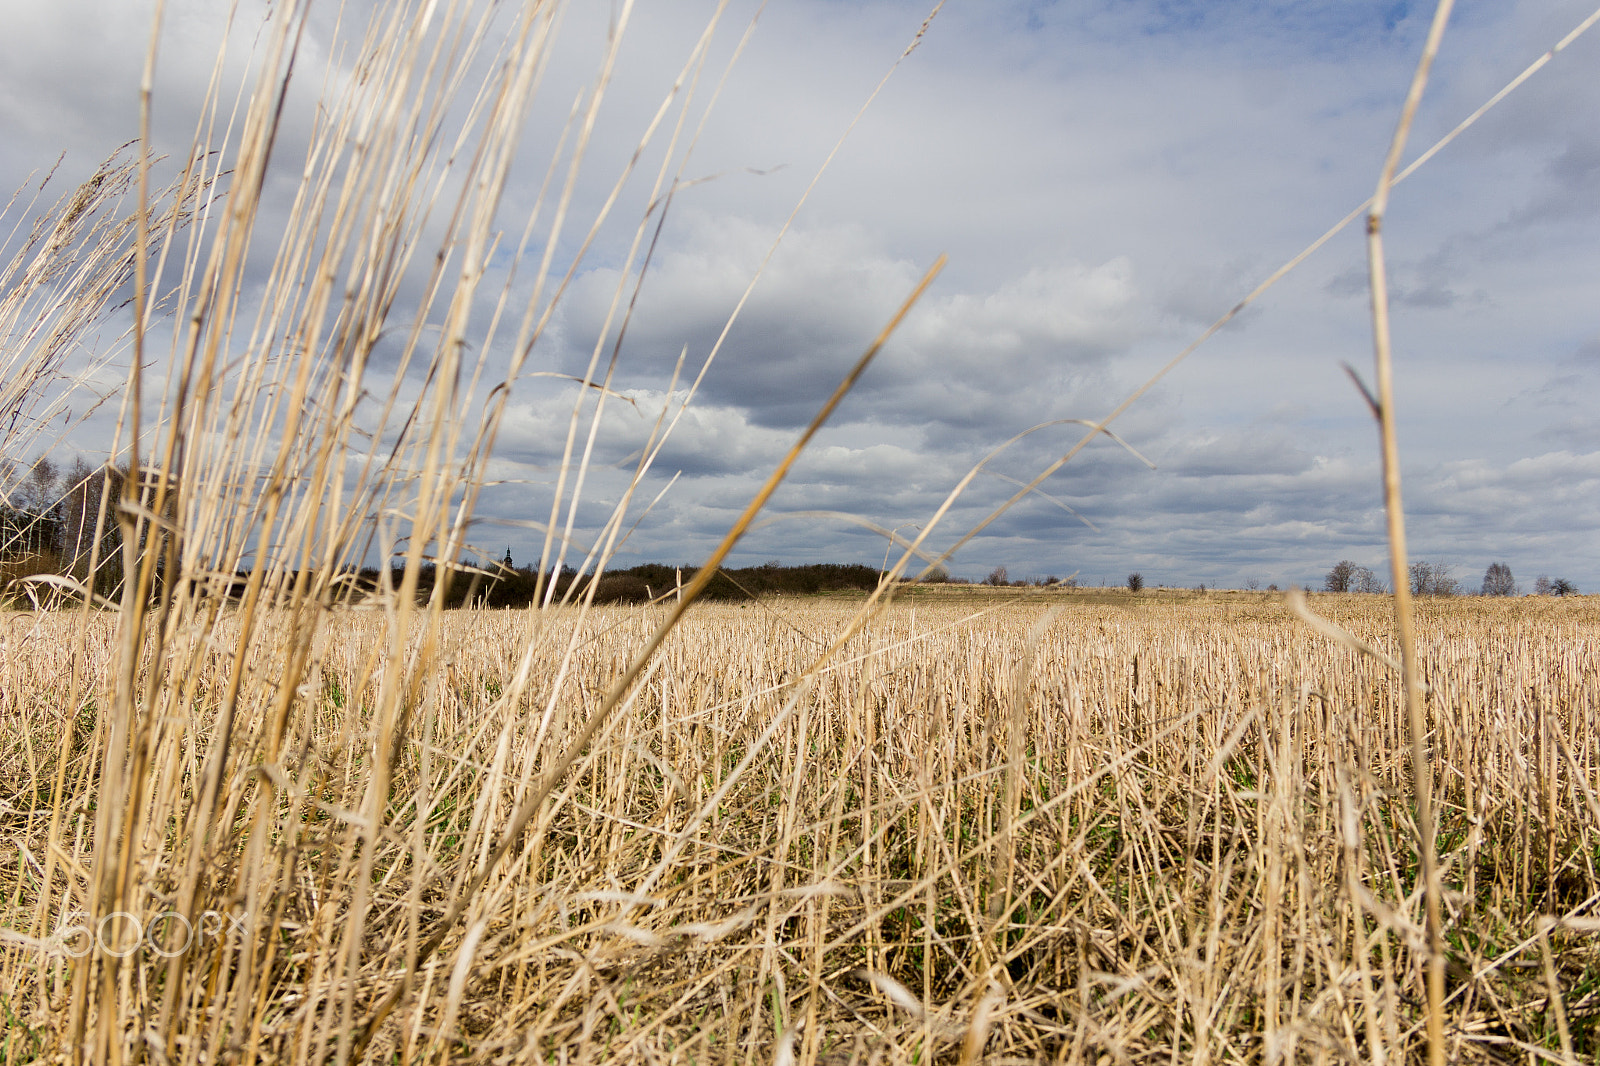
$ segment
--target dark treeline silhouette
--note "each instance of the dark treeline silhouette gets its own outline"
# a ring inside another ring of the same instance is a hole
[[[845,591],[870,591],[878,586],[880,571],[864,564],[818,564],[787,566],[769,563],[754,567],[720,569],[702,594],[702,599],[737,601],[773,595],[803,595]],[[445,597],[446,607],[529,607],[539,593],[538,570],[530,568],[512,568],[501,565],[482,573],[457,573],[451,578]],[[671,599],[680,581],[687,583],[696,571],[693,566],[676,567],[663,564],[644,564],[625,570],[609,571],[601,576],[593,598],[596,603],[643,603],[653,599]],[[552,602],[560,602],[565,596],[577,601],[587,596],[590,576],[565,567],[555,578]],[[437,568],[425,564],[419,576],[418,597],[430,599],[437,580]],[[376,568],[361,571],[361,585],[375,588],[382,574]],[[392,575],[393,585],[399,586],[402,574],[397,568]]]
[[[0,484],[9,486],[0,496],[0,603],[35,598],[49,605],[76,600],[86,588],[103,601],[116,601],[123,587],[122,531],[114,502],[123,494],[127,471],[109,467],[91,467],[81,458],[65,471],[45,457],[28,466],[0,468]],[[863,564],[817,564],[784,566],[774,560],[757,566],[719,571],[701,596],[709,600],[736,601],[771,595],[801,595],[843,591],[870,591],[879,585],[880,570]],[[451,568],[443,599],[445,607],[528,607],[549,592],[550,580],[541,588],[537,569],[512,567],[509,553],[504,561],[470,569]],[[593,594],[596,603],[637,603],[671,598],[679,584],[692,578],[695,567],[646,564],[603,574]],[[335,602],[365,599],[385,587],[381,569],[343,572],[330,582],[313,582],[319,598]],[[187,594],[237,600],[244,596],[251,577],[250,570],[201,572],[186,577]],[[176,561],[175,542],[141,525],[141,550],[159,545],[150,594],[157,598],[166,592],[165,571]],[[566,568],[554,576],[551,603],[586,598],[591,577]],[[260,591],[268,602],[282,602],[301,575],[282,571],[270,574]],[[418,575],[417,600],[429,603],[440,578],[437,566],[425,563]],[[404,583],[402,570],[391,571],[389,587],[397,589]],[[175,515],[176,492],[165,494],[168,512]],[[49,580],[50,575],[72,579],[76,594],[61,582]],[[929,580],[950,580],[942,569]]]
[[[42,602],[57,605],[77,598],[59,582],[27,585],[29,577],[53,575],[72,579],[78,590],[88,589],[104,601],[114,601],[121,594],[123,575],[122,532],[114,502],[123,494],[127,470],[89,464],[80,458],[65,470],[45,456],[28,465],[0,462],[0,565],[0,603],[27,599],[26,587],[36,588]],[[863,564],[819,564],[784,566],[775,560],[757,566],[719,571],[701,597],[732,602],[770,595],[799,595],[876,589],[881,571]],[[551,581],[541,590],[537,569],[512,567],[509,553],[504,561],[469,570],[452,568],[444,596],[445,607],[528,607],[548,591]],[[670,598],[680,583],[691,579],[695,567],[648,564],[602,574],[593,598],[596,603],[637,603]],[[191,574],[186,581],[188,594],[238,600],[244,596],[251,577],[249,569]],[[340,574],[317,595],[337,602],[364,599],[384,587],[382,570],[370,568]],[[566,568],[554,576],[552,602],[587,597],[590,577]],[[160,546],[151,594],[160,597],[166,589],[165,569],[176,560],[166,535],[143,530],[140,541]],[[272,573],[260,592],[270,602],[282,602],[300,575],[292,571]],[[438,583],[438,567],[426,563],[419,572],[418,601],[429,602]],[[176,491],[165,494],[168,514],[176,514]],[[397,568],[390,575],[392,589],[401,587],[404,573]],[[941,569],[930,580],[950,580]]]

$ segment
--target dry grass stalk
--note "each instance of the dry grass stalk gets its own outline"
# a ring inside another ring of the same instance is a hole
[[[1408,725],[1411,736],[1412,770],[1427,930],[1427,981],[1429,1066],[1444,1066],[1446,1059],[1443,1017],[1445,959],[1434,809],[1433,774],[1428,755],[1427,731],[1417,661],[1395,416],[1387,279],[1382,237],[1382,226],[1394,177],[1453,6],[1453,0],[1439,0],[1430,29],[1380,173],[1366,224],[1377,388],[1376,417],[1378,421],[1395,618],[1399,637]]]

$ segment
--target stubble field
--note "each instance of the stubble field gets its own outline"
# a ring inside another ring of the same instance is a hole
[[[1423,947],[1407,736],[1394,670],[1310,629],[1269,596],[919,595],[914,589],[829,653],[861,601],[829,598],[694,607],[568,773],[549,773],[657,622],[659,609],[449,613],[401,641],[384,611],[324,611],[301,665],[279,662],[295,619],[283,611],[251,641],[231,723],[223,723],[232,607],[169,651],[137,722],[108,721],[115,615],[5,614],[0,706],[4,905],[0,984],[7,1019],[0,1062],[42,1061],[93,1039],[127,1062],[166,1046],[190,1062],[932,1062],[1404,1062],[1422,1055]],[[1419,608],[1450,956],[1446,1023],[1453,1061],[1592,1061],[1600,1044],[1600,980],[1597,614],[1589,600],[1425,601]],[[1311,609],[1379,648],[1390,646],[1387,597],[1312,597]],[[92,840],[121,847],[119,896],[91,886]],[[398,720],[378,720],[385,677],[411,661]],[[232,752],[208,802],[206,759],[227,728]],[[520,832],[514,814],[547,779],[555,787]],[[108,751],[120,765],[117,805],[102,792]]]

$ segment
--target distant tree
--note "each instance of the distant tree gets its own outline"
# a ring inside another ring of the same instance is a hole
[[[990,573],[986,579],[986,584],[997,587],[1009,585],[1008,573],[1007,568],[1003,566],[997,566]]]
[[[1574,583],[1564,578],[1552,580],[1548,575],[1540,574],[1534,584],[1533,590],[1536,595],[1545,596],[1557,596],[1576,595],[1579,590]]]
[[[1258,578],[1252,576],[1246,579],[1244,584],[1246,589],[1252,591],[1260,590],[1260,582]]]
[[[1128,575],[1126,582],[1127,587],[1131,592],[1138,593],[1144,586],[1144,580],[1141,573],[1137,572],[1133,572]]]
[[[1452,567],[1448,564],[1436,561],[1419,561],[1410,565],[1409,574],[1412,594],[1418,596],[1453,596],[1459,594],[1461,590],[1460,582],[1452,574]]]
[[[59,547],[61,526],[60,473],[49,456],[40,456],[25,473],[20,473],[18,464],[7,461],[0,473],[0,558],[15,560],[32,557],[37,565],[52,568],[55,564],[54,556]]]
[[[64,476],[64,490],[61,501],[61,553],[68,572],[76,574],[80,565],[86,565],[92,544],[95,524],[98,517],[99,501],[103,478],[97,478],[97,472],[80,457]],[[114,525],[114,517],[108,515],[108,522]]]
[[[1505,597],[1518,595],[1519,590],[1508,565],[1501,562],[1490,563],[1486,571],[1481,588],[1481,595]]]
[[[1356,572],[1360,567],[1351,560],[1341,560],[1326,574],[1324,590],[1331,593],[1346,593],[1351,591],[1352,580]]]
[[[25,507],[34,513],[43,515],[53,511],[60,498],[60,472],[54,462],[47,456],[41,456],[34,462],[24,487]]]
[[[98,595],[113,596],[122,579],[121,530],[116,520],[115,503],[122,493],[122,472],[109,467],[92,467],[80,457],[63,477],[64,488],[60,505],[60,553],[64,572],[87,583],[91,562],[96,566],[93,588]],[[97,553],[95,538],[97,525],[100,533]]]
[[[1364,567],[1356,567],[1356,571],[1352,576],[1350,591],[1355,593],[1372,594],[1386,593],[1388,590],[1386,585],[1372,569]]]
[[[80,457],[65,471],[49,458],[43,456],[19,474],[19,464],[0,462],[0,476],[7,490],[0,502],[0,561],[5,564],[0,579],[0,595],[16,594],[12,579],[39,574],[55,574],[75,578],[100,595],[114,597],[122,579],[121,537],[114,502],[121,494],[122,473],[109,467],[93,468]],[[96,521],[101,521],[99,552],[95,552]],[[103,498],[112,502],[102,520],[101,514]],[[92,582],[89,570],[91,560],[97,561]]]
[[[1279,587],[1274,583],[1268,585],[1267,591],[1272,592],[1279,592]]]
[[[951,580],[949,572],[944,566],[936,566],[921,579],[924,583],[937,584],[947,583]]]

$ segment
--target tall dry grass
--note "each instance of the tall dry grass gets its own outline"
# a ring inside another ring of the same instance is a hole
[[[960,1055],[965,1042],[999,1060],[1405,1062],[1422,1053],[1426,956],[1404,700],[1394,671],[1313,632],[1265,596],[1097,604],[1054,593],[1008,602],[943,596],[902,603],[869,624],[819,671],[817,652],[857,604],[814,601],[697,609],[676,628],[627,704],[590,745],[375,1036],[366,1061],[768,1061],[783,1047],[798,1061],[923,1061]],[[322,1062],[346,1050],[366,1013],[399,985],[460,887],[481,873],[519,804],[660,622],[659,609],[456,613],[434,632],[438,669],[416,696],[414,726],[391,755],[376,749],[385,682],[371,662],[398,635],[382,611],[339,610],[324,621],[276,762],[240,759],[219,822],[234,828],[233,847],[212,846],[209,905],[238,921],[170,963],[147,940],[125,963],[124,1053],[186,1061]],[[1465,602],[1425,607],[1420,652],[1436,782],[1447,951],[1446,1047],[1452,1061],[1589,1060],[1600,1047],[1600,954],[1592,908],[1600,893],[1598,624],[1587,602]],[[89,709],[67,714],[72,617],[13,616],[4,660],[8,925],[49,938],[45,862],[63,893],[90,886],[108,724]],[[182,679],[191,710],[129,804],[171,812],[202,783],[232,664],[213,652]],[[67,946],[7,955],[8,1062],[65,1042],[74,982]],[[144,824],[132,911],[146,922],[181,900],[185,826],[171,817]],[[1353,596],[1314,604],[1351,634],[1388,647],[1387,602]],[[246,670],[267,679],[290,668],[292,615],[277,611],[251,647]],[[116,665],[114,618],[97,615],[85,646],[90,689],[109,688]],[[390,766],[380,825],[363,832],[375,761]],[[263,698],[235,718],[241,735],[269,733],[276,708]],[[522,697],[503,698],[530,641],[540,649]],[[236,634],[244,612],[228,608],[218,632]]]
[[[150,193],[147,151],[109,187],[138,190],[132,215],[107,200],[52,216],[95,227],[47,248],[82,248],[96,265],[76,287],[8,282],[12,323],[38,294],[67,290],[86,324],[132,279],[132,347],[112,464],[134,471],[98,517],[122,530],[121,602],[4,616],[0,726],[5,773],[4,1061],[197,1062],[960,1059],[1404,1059],[1418,1046],[1428,965],[1408,746],[1419,740],[1436,774],[1445,933],[1455,965],[1445,1038],[1458,1055],[1591,1053],[1594,762],[1592,637],[1580,605],[1475,607],[1424,619],[1417,658],[1431,687],[1424,733],[1409,734],[1389,666],[1297,626],[1280,605],[977,607],[893,599],[892,580],[866,603],[690,610],[707,570],[659,609],[593,610],[580,583],[528,614],[445,613],[444,589],[477,569],[469,533],[511,389],[543,367],[541,340],[566,286],[635,179],[646,187],[607,323],[574,396],[539,565],[600,573],[637,518],[652,462],[717,355],[705,352],[658,419],[627,488],[588,543],[574,538],[603,407],[614,400],[621,331],[720,73],[707,65],[722,11],[683,58],[633,156],[588,217],[576,217],[584,166],[633,5],[622,3],[592,84],[573,106],[534,205],[510,219],[506,193],[560,26],[557,5],[403,1],[348,14],[313,117],[296,124],[308,5],[275,3],[239,106],[219,75],[165,193]],[[61,345],[30,333],[11,344],[0,398],[36,425],[60,398]],[[395,558],[405,569],[360,604],[342,574],[361,561]],[[1378,608],[1329,601],[1344,626],[1376,648],[1389,632]],[[852,376],[711,557],[725,557]],[[934,559],[948,500],[888,573]],[[1110,425],[1124,403],[1022,492],[1029,491]],[[218,594],[247,565],[251,576],[237,603]],[[442,569],[430,600],[416,596],[425,564]],[[5,444],[18,455],[46,443],[22,433]],[[519,276],[490,269],[514,244]],[[287,205],[268,195],[289,174]]]
[[[131,201],[139,166],[126,145],[104,160],[84,182],[61,193],[55,168],[14,192],[0,213],[0,374],[0,503],[7,503],[29,473],[20,457],[44,452],[80,426],[101,405],[116,398],[106,387],[109,368],[126,344],[101,343],[98,334],[112,322],[119,293],[134,277],[138,227]],[[192,218],[197,197],[206,191],[204,183],[186,186],[171,185],[146,197],[157,228],[170,232],[182,230]]]

